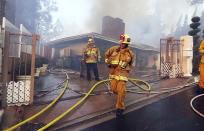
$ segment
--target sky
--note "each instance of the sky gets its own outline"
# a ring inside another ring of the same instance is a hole
[[[103,16],[111,16],[115,18],[121,18],[125,23],[125,33],[130,35],[132,39],[133,43],[137,44],[141,43],[154,46],[159,45],[159,40],[162,36],[160,35],[163,34],[168,35],[172,29],[175,29],[179,19],[183,16],[181,20],[182,22],[186,14],[189,16],[189,23],[195,9],[197,7],[197,16],[201,15],[201,13],[204,9],[204,3],[199,5],[190,5],[187,1],[189,0],[56,0],[58,9],[58,11],[52,14],[54,19],[59,19],[63,25],[64,29],[62,33],[59,37],[65,37],[83,34],[92,32],[101,33],[102,21]]]

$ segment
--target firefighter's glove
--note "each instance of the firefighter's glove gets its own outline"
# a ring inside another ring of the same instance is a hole
[[[107,66],[107,67],[111,68],[111,65],[109,59],[105,59],[105,63]]]
[[[122,60],[119,64],[122,69],[125,69],[126,68],[128,64],[126,62],[122,62]]]

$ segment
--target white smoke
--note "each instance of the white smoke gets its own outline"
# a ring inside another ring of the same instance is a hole
[[[175,29],[178,22],[178,20],[181,15],[185,16],[187,13],[189,16],[189,23],[194,10],[195,6],[190,5],[186,0],[75,0],[75,2],[72,1],[70,4],[64,5],[64,9],[65,8],[69,9],[75,6],[77,7],[73,9],[71,13],[69,10],[65,16],[70,19],[64,23],[65,30],[64,35],[68,36],[71,35],[78,35],[84,33],[94,32],[101,33],[102,21],[103,16],[110,16],[116,18],[121,18],[125,23],[125,28],[126,28],[125,32],[131,36],[133,40],[136,44],[141,43],[151,45],[159,45],[160,38],[164,37],[169,33],[172,28]],[[204,6],[201,5],[198,9],[198,10],[202,11]]]

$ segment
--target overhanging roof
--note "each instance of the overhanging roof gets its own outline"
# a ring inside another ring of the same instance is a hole
[[[72,36],[58,39],[51,41],[50,41],[47,43],[45,44],[51,47],[56,48],[63,47],[69,44],[72,44],[78,41],[88,41],[89,38],[99,39],[114,43],[119,45],[120,43],[119,44],[118,40],[113,39],[102,35],[97,33],[91,32],[93,33],[88,33],[80,35]],[[158,49],[152,48],[144,48],[134,44],[131,44],[130,47],[135,48],[142,50],[152,51],[159,52]]]

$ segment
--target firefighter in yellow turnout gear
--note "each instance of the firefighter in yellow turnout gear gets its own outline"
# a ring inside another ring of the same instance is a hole
[[[91,79],[91,75],[90,71],[93,69],[95,77],[95,80],[99,81],[99,77],[98,73],[97,62],[99,62],[101,58],[100,54],[100,50],[97,48],[96,47],[94,43],[94,41],[91,37],[88,41],[88,45],[84,48],[82,55],[82,60],[85,61],[87,69],[87,80],[90,81]]]
[[[110,48],[105,54],[105,61],[106,65],[110,68],[110,72],[109,76],[111,80],[111,88],[113,92],[117,94],[117,98],[116,109],[117,107],[116,113],[116,117],[121,117],[123,112],[125,108],[124,100],[126,93],[126,83],[128,80],[130,70],[134,60],[134,56],[133,52],[129,49],[128,45],[130,44],[130,38],[129,36],[125,34],[120,36],[120,46],[115,46]]]
[[[200,74],[199,87],[203,89],[204,89],[204,40],[203,40],[200,46],[199,51],[202,55],[201,61],[199,67]]]

